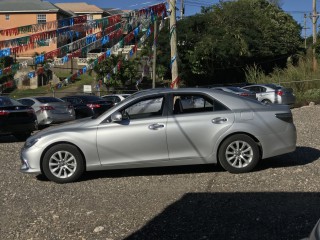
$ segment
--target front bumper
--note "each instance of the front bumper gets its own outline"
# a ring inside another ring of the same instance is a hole
[[[40,156],[38,156],[37,151],[36,152],[34,148],[33,150],[29,148],[27,149],[22,147],[20,156],[21,162],[20,172],[25,173],[35,174],[39,174],[41,173],[40,162]],[[38,159],[38,161],[35,161],[35,159]],[[32,159],[31,161],[29,160]]]

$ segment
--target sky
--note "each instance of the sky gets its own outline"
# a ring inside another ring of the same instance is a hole
[[[93,4],[99,7],[106,8],[112,8],[124,10],[140,9],[163,2],[168,2],[165,0],[164,1],[158,0],[45,0],[52,3],[73,2],[86,2],[89,4]],[[311,18],[310,20],[309,15],[312,11],[312,4],[313,0],[280,0],[282,9],[292,15],[297,22],[304,28],[304,12],[308,16],[306,20],[307,24],[307,36],[312,34],[311,26],[312,28]],[[219,2],[219,0],[184,0],[185,6],[185,15],[192,15],[201,12],[201,6],[209,6],[215,4]],[[320,9],[320,0],[316,0],[317,10]],[[181,0],[177,0],[177,8],[180,8]],[[180,16],[180,12],[178,12],[176,16]],[[304,32],[301,34],[304,35]]]

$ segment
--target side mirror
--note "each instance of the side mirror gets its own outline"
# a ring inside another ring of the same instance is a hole
[[[116,111],[117,112],[112,113],[111,118],[111,122],[121,122],[123,120],[122,115],[120,112]]]

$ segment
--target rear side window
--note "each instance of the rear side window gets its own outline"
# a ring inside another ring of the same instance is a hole
[[[211,98],[205,95],[193,94],[182,94],[180,95],[176,94],[173,98],[173,114],[184,114],[193,113],[210,112],[217,111],[228,110],[224,105],[214,99]]]

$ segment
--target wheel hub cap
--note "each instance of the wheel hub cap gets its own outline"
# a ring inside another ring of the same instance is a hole
[[[77,167],[77,163],[75,158],[70,152],[66,151],[58,151],[51,156],[49,162],[49,168],[51,173],[55,176],[59,178],[67,178],[72,176],[75,172]]]
[[[241,168],[245,167],[249,165],[253,159],[253,150],[252,148],[247,142],[243,141],[234,141],[228,145],[225,155],[228,163],[232,166],[237,168]]]

